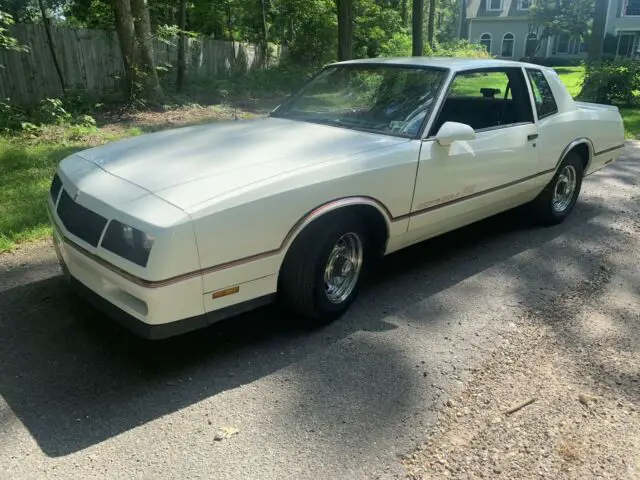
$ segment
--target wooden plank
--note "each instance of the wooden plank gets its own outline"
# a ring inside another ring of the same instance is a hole
[[[120,86],[117,77],[122,78],[124,66],[116,32],[111,31],[59,28],[53,27],[52,32],[54,44],[67,88],[80,88],[98,95],[109,93]],[[44,26],[39,24],[15,24],[9,30],[20,42],[30,47],[30,53],[0,52],[0,63],[6,66],[0,70],[0,99],[10,98],[12,102],[19,104],[37,103],[42,99],[59,97],[62,93],[50,50]],[[204,37],[197,40],[190,39],[188,44],[189,66],[190,75],[210,78],[234,71],[247,71],[266,67],[260,48],[250,44],[218,40]],[[168,45],[157,40],[153,42],[155,60],[157,65],[169,64],[173,68],[169,75],[173,75],[177,59],[177,39],[173,39],[176,45]]]

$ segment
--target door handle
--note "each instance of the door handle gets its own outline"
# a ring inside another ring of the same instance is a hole
[[[539,136],[537,133],[535,134],[530,134],[527,136],[527,140],[530,141],[536,140]]]

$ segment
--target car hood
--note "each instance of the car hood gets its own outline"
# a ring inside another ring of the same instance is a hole
[[[253,120],[216,123],[176,129],[139,136],[83,151],[77,154],[113,175],[132,183],[185,210],[216,197],[330,160],[407,141],[403,138],[368,133],[312,123],[268,117]]]

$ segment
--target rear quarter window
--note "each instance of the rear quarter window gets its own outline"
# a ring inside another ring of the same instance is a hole
[[[540,119],[552,115],[558,112],[558,110],[556,102],[549,84],[545,76],[541,70],[533,69],[527,69],[527,74],[532,90],[535,104],[539,120]]]

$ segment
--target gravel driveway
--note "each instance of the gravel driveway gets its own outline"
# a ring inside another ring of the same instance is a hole
[[[579,293],[605,269],[612,278],[621,275],[632,293],[625,299],[624,312],[608,306],[604,313],[623,318],[628,331],[637,330],[639,308],[637,275],[640,226],[640,144],[628,144],[626,158],[585,180],[582,198],[571,217],[561,226],[545,229],[531,228],[513,211],[390,256],[382,271],[343,320],[315,333],[297,330],[275,310],[266,308],[183,337],[155,343],[141,342],[68,294],[50,245],[28,246],[15,253],[0,256],[0,478],[148,478],[319,479],[400,478],[406,475],[401,457],[437,431],[440,439],[448,438],[442,422],[447,400],[483,385],[478,372],[506,342],[525,348],[533,325],[553,325],[548,306],[561,305],[565,312],[582,303]],[[625,371],[619,363],[609,365],[632,384],[639,371]],[[510,388],[528,385],[526,375],[514,376]],[[624,402],[638,402],[633,389],[626,389]],[[640,346],[635,340],[625,345],[638,357]]]

